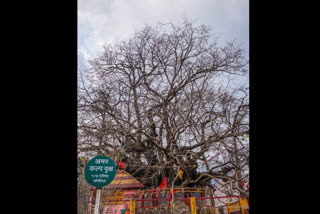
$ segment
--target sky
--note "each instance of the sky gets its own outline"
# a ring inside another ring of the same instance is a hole
[[[130,38],[134,32],[141,30],[146,25],[150,25],[154,26],[158,23],[166,23],[170,22],[176,25],[180,25],[185,17],[196,22],[195,26],[204,24],[212,28],[212,33],[216,33],[220,35],[220,42],[235,40],[246,52],[247,57],[249,53],[249,0],[78,0],[78,65],[86,65],[87,59],[95,55],[98,51],[102,51],[103,45],[113,43]]]

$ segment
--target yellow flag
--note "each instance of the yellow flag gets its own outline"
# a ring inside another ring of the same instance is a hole
[[[183,172],[180,168],[179,171],[178,175],[181,180],[183,179]]]

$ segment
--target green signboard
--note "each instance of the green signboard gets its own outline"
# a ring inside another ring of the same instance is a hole
[[[116,166],[113,160],[105,156],[97,156],[93,158],[87,163],[87,164],[85,168],[85,177],[88,183],[96,187],[102,187],[107,185],[111,183],[114,178],[116,174]]]

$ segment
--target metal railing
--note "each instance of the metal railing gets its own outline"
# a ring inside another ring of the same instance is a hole
[[[194,214],[214,214],[249,214],[249,207],[247,199],[243,198],[243,196],[222,196],[220,197],[201,197],[179,198],[175,198],[141,199],[133,199],[135,203],[135,214],[142,214],[153,213],[151,214],[160,213],[172,213],[176,214],[185,213],[192,213],[192,209],[195,210]],[[223,205],[215,206],[220,199],[234,199],[232,203],[226,203]],[[192,205],[192,198],[195,201]]]
[[[213,197],[206,197],[205,189],[201,188],[176,188],[172,189],[168,188],[159,190],[154,189],[137,191],[139,192],[129,199],[125,197],[123,199],[115,198],[111,201],[110,198],[106,198],[105,203],[100,203],[100,214],[120,214],[120,209],[130,209],[130,213],[139,214],[191,214],[249,214],[249,201],[241,195]],[[90,203],[89,207],[94,208],[94,204]],[[121,205],[121,208],[118,206]]]

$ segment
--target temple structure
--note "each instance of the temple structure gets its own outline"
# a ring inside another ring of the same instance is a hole
[[[116,175],[113,181],[108,185],[102,188],[101,195],[101,199],[100,206],[104,207],[102,214],[120,214],[123,209],[129,209],[129,200],[135,197],[137,193],[137,191],[145,186],[132,176],[128,173],[123,170],[117,170]],[[94,195],[95,197],[94,191],[92,191],[91,194],[89,208],[89,213],[93,213],[93,206],[92,206],[95,201]]]

